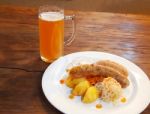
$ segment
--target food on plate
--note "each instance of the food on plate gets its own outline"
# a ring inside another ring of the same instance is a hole
[[[74,86],[74,84],[72,82],[72,78],[73,77],[69,76],[67,77],[65,82],[68,87],[73,88]]]
[[[85,103],[91,103],[95,101],[99,98],[99,92],[95,86],[92,86],[88,88],[85,94],[82,99],[82,102]]]
[[[103,60],[96,62],[96,65],[101,65],[113,68],[115,70],[116,70],[122,74],[123,74],[123,76],[127,77],[128,76],[128,72],[126,68],[120,64],[109,60]]]
[[[126,101],[126,98],[124,96],[123,99],[122,97],[120,101],[123,103],[127,102]]]
[[[74,95],[72,94],[70,94],[69,97],[70,99],[74,99]]]
[[[92,86],[93,85],[94,85],[99,82],[102,82],[104,78],[103,76],[86,76],[86,78]]]
[[[101,76],[105,77],[105,78],[109,76],[110,77],[114,78],[115,79],[120,83],[123,88],[127,87],[129,84],[129,79],[128,81],[127,77],[123,76],[119,71],[115,70],[112,68],[106,66],[100,65],[89,64],[85,64],[85,65],[76,66],[70,69],[69,71],[69,75],[75,78],[79,78],[89,76],[94,76],[92,77],[97,76]]]
[[[79,83],[86,80],[84,77],[80,78],[74,78],[70,76],[68,76],[66,80],[66,84],[68,87],[73,88]]]
[[[99,98],[104,101],[107,102],[114,102],[118,100],[121,97],[122,93],[122,89],[128,87],[130,83],[129,82],[128,77],[128,73],[127,69],[123,66],[115,62],[108,60],[103,60],[99,61],[95,61],[95,63],[87,64],[79,64],[76,66],[75,64],[72,68],[68,69],[67,70],[68,76],[65,81],[66,85],[72,89],[71,94],[71,96],[81,96],[81,101],[84,103],[91,103],[95,101]],[[126,101],[126,99],[123,99],[122,102]]]
[[[60,81],[61,84],[64,84],[65,82],[64,78],[63,80],[62,78]]]
[[[96,107],[97,109],[101,109],[102,107],[102,105],[101,104],[97,104]]]
[[[101,99],[104,101],[109,102],[113,102],[117,100],[122,94],[122,89],[120,84],[114,79],[110,77],[106,78],[102,81],[104,82],[100,82],[96,84],[96,88],[101,92]]]
[[[76,96],[83,96],[88,88],[90,87],[90,83],[87,81],[83,81],[79,83],[78,83],[72,91],[72,94]]]

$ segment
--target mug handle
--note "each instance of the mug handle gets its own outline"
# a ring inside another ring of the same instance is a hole
[[[71,20],[72,22],[72,33],[69,39],[64,42],[65,47],[66,46],[69,46],[75,38],[75,34],[76,26],[75,19],[75,15],[70,15],[72,16],[66,16],[65,15],[64,20]]]

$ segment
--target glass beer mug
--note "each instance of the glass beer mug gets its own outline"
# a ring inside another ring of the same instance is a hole
[[[75,28],[75,17],[74,15],[70,16],[65,16],[64,14],[64,10],[54,6],[50,6],[46,5],[48,6],[41,6],[39,9],[39,27],[40,45],[40,55],[42,60],[46,62],[50,63],[56,59],[63,55],[64,45],[68,45],[74,40]],[[73,29],[71,37],[66,41],[64,43],[64,21],[67,20],[71,20],[72,22],[72,27]]]

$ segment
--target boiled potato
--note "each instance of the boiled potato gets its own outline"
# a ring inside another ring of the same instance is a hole
[[[98,99],[99,97],[99,93],[96,87],[92,86],[88,88],[85,94],[82,99],[82,102],[85,103],[91,103]]]
[[[74,86],[73,82],[72,84],[72,79],[74,79],[70,76],[68,76],[66,80],[65,81],[65,82],[68,87],[73,88]]]
[[[76,78],[72,80],[72,82],[74,86],[74,87],[78,84],[83,81],[87,81],[86,80],[85,78]]]
[[[75,86],[75,87],[72,92],[73,95],[83,96],[88,88],[90,87],[90,83],[87,81],[83,81],[79,83]]]
[[[66,80],[66,84],[68,87],[73,88],[79,83],[86,80],[85,78],[72,78],[70,75]]]

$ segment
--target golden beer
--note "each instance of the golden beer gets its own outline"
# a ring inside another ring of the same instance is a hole
[[[64,40],[64,14],[62,14],[59,12],[42,12],[39,16],[39,27],[40,43],[40,49],[41,59],[45,61],[46,62],[51,62],[59,57],[63,54]]]

